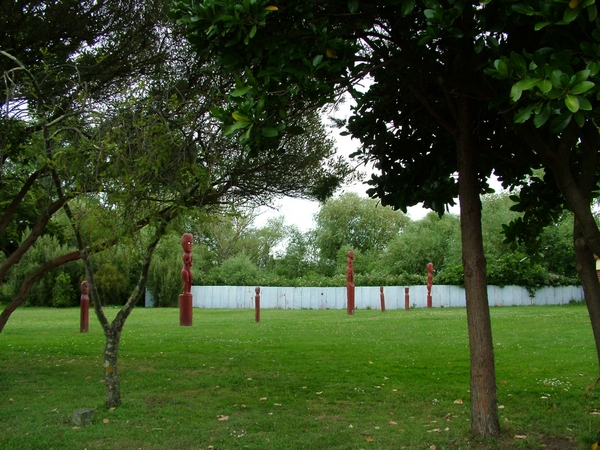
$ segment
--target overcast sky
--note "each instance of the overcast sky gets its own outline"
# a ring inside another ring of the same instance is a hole
[[[261,214],[255,221],[255,226],[260,228],[265,225],[266,221],[272,217],[284,216],[286,225],[296,225],[303,232],[314,228],[314,223],[313,216],[319,211],[319,202],[289,198],[285,198],[275,203],[276,209],[266,208],[261,208]],[[335,129],[331,129],[331,135],[336,142],[337,148],[339,153],[347,157],[355,151],[360,143],[356,140],[352,140],[349,136],[339,136],[341,130]],[[335,198],[345,192],[355,192],[364,197],[369,197],[365,194],[369,186],[363,183],[356,183],[351,185],[346,186],[335,194]],[[417,220],[423,217],[428,211],[416,205],[408,210],[409,215],[413,220]],[[350,110],[348,105],[344,105],[334,116],[341,118],[348,118]],[[361,167],[358,169],[367,173],[374,169]]]

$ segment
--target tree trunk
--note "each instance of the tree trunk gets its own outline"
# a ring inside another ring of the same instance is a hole
[[[457,145],[459,176],[459,195],[462,248],[470,354],[471,431],[475,434],[483,437],[499,435],[500,429],[497,405],[495,367],[490,316],[487,293],[486,262],[484,254],[481,221],[481,203],[479,195],[479,187],[477,164],[477,154],[471,132],[471,121],[469,100],[463,96],[458,101],[458,118],[460,131],[457,139]]]
[[[571,123],[563,134],[556,148],[550,147],[537,130],[532,127],[521,126],[517,128],[517,133],[540,157],[546,170],[553,174],[558,188],[563,196],[567,207],[575,215],[574,230],[574,247],[578,274],[582,285],[594,336],[599,364],[600,360],[600,289],[595,271],[593,254],[600,255],[600,230],[591,209],[592,192],[596,187],[597,180],[596,176],[597,154],[600,147],[600,136],[594,122],[586,122],[582,133],[577,125]],[[581,170],[578,176],[572,172],[571,160],[574,154],[580,159],[578,166]]]
[[[574,219],[573,237],[577,271],[584,291],[584,295],[591,323],[599,365],[600,365],[600,285],[595,267],[594,253],[586,238],[591,233],[586,231],[578,215]],[[592,212],[590,206],[592,196],[592,192],[596,185],[596,157],[600,142],[600,136],[595,125],[591,123],[587,123],[584,129],[584,135],[579,147],[579,153],[581,157],[582,167],[577,184],[582,196],[587,199],[588,210]]]
[[[586,304],[592,327],[593,334],[596,347],[597,357],[600,365],[600,284],[596,272],[594,255],[590,247],[586,244],[582,227],[578,219],[574,219],[574,245],[576,260],[576,266],[583,289]]]
[[[110,330],[113,332],[105,333],[106,339],[105,343],[104,358],[105,385],[106,395],[106,406],[111,407],[117,406],[121,403],[120,382],[118,370],[118,356],[121,333],[122,325],[119,330]]]
[[[121,333],[128,317],[138,302],[143,298],[147,282],[152,255],[160,239],[166,231],[167,225],[173,216],[169,213],[161,223],[157,225],[154,235],[147,246],[137,284],[125,305],[120,310],[110,325],[101,307],[97,292],[92,269],[87,255],[82,255],[88,274],[88,281],[95,311],[105,334],[104,367],[106,402],[107,407],[115,407],[121,403],[120,382],[118,367],[118,357]]]

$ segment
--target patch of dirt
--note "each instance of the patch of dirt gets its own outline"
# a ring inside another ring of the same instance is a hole
[[[589,446],[584,445],[578,442],[572,437],[558,437],[542,436],[538,435],[530,439],[526,442],[519,439],[515,439],[513,435],[504,434],[494,443],[478,441],[472,442],[468,448],[480,450],[515,450],[519,449],[538,450],[588,450]]]
[[[571,438],[567,437],[568,438],[543,437],[541,440],[543,444],[547,450],[574,450],[580,448],[579,444]]]

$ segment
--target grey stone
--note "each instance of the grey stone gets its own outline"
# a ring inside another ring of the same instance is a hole
[[[95,415],[95,408],[85,408],[74,411],[73,416],[73,421],[76,426],[82,426],[84,427],[90,423],[93,419]]]

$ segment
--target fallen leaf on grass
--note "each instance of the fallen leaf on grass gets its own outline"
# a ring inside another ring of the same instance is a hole
[[[320,395],[324,392],[322,391],[318,392],[316,392],[316,395]]]
[[[72,428],[73,430],[77,430],[81,428],[77,426],[73,426]]]
[[[104,424],[108,424],[109,422],[109,420],[105,418],[104,420],[103,418],[103,422]]]
[[[515,437],[513,438],[518,439],[525,439],[528,437],[525,435],[515,435]]]
[[[370,443],[374,442],[375,441],[372,437],[368,437],[364,439],[366,440],[366,441]]]
[[[455,400],[454,403],[457,404],[463,404],[463,400],[459,398],[460,399]]]
[[[115,411],[116,407],[112,407],[108,410],[111,412]]]
[[[263,397],[258,400],[261,402],[263,402],[267,400],[267,398],[265,397]]]
[[[438,428],[430,430],[429,430],[426,432],[431,433],[435,432],[437,433],[441,433],[442,430]]]
[[[592,415],[600,415],[600,412],[598,412],[594,411],[594,412],[589,413]]]
[[[227,416],[221,415],[220,417],[219,415],[218,421],[228,421],[229,417]]]
[[[91,379],[93,377],[89,376],[87,376],[85,377],[86,381],[87,379]]]
[[[391,425],[397,425],[397,422],[393,421],[389,421],[388,424]]]

